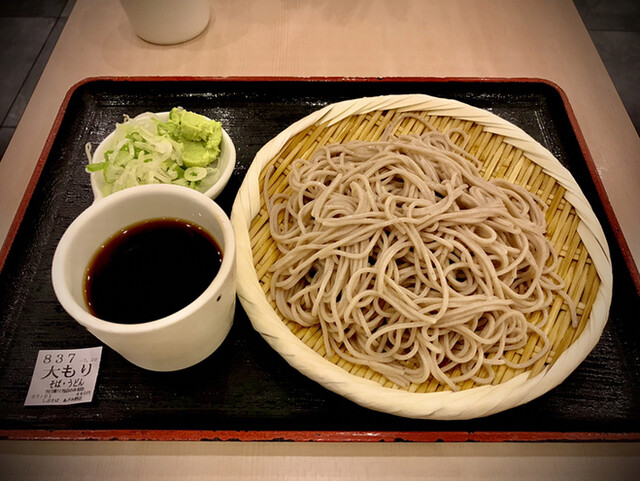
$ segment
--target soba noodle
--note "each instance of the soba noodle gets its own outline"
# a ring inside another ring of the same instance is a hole
[[[575,313],[559,276],[553,272],[558,258],[546,236],[545,205],[525,189],[501,179],[484,180],[479,173],[480,162],[452,142],[453,135],[467,136],[457,129],[441,134],[420,118],[404,114],[425,124],[425,133],[396,136],[386,132],[379,142],[354,141],[320,147],[309,160],[295,160],[288,181],[290,189],[270,197],[267,192],[271,172],[266,173],[265,192],[271,232],[281,254],[272,267],[271,294],[281,315],[305,327],[320,325],[328,357],[336,354],[347,361],[369,367],[400,386],[424,382],[431,377],[457,391],[466,379],[478,384],[492,383],[496,364],[522,369],[538,361],[549,350],[549,339],[543,331],[550,305],[557,293],[567,300],[575,323]],[[542,340],[542,349],[524,361],[507,353],[523,348],[533,333]]]

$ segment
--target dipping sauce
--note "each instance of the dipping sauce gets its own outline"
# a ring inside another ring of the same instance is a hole
[[[168,316],[187,306],[204,292],[219,271],[223,253],[212,235],[198,225],[178,219],[149,219],[126,227],[112,236],[96,251],[85,272],[84,285],[85,301],[90,312],[100,319],[115,323],[134,324],[152,321]]]

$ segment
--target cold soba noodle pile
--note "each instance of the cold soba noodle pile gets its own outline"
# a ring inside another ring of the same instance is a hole
[[[411,116],[426,126],[425,133],[396,136],[387,133],[377,142],[354,141],[320,147],[309,160],[296,160],[289,176],[290,191],[269,197],[266,190],[271,172],[267,172],[265,191],[271,234],[282,254],[272,267],[271,293],[282,316],[308,328],[320,324],[328,357],[336,353],[349,362],[368,366],[400,386],[424,382],[431,376],[456,391],[466,379],[482,385],[492,382],[495,366],[503,364],[517,368],[529,367],[549,351],[549,341],[542,328],[547,320],[549,306],[557,294],[567,300],[575,324],[574,306],[562,290],[562,281],[554,272],[557,254],[545,236],[544,204],[526,190],[501,179],[484,180],[479,174],[480,162],[453,143],[452,135],[466,135],[456,130],[441,134],[420,118],[405,113],[398,121]],[[521,363],[508,360],[506,353],[523,347],[534,332],[543,342],[543,349]]]

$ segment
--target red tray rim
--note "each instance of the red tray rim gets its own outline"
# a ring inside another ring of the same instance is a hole
[[[640,433],[594,432],[534,432],[512,431],[421,431],[417,432],[405,431],[285,431],[270,430],[264,431],[201,430],[150,430],[146,429],[66,430],[0,430],[0,440],[76,441],[182,441],[261,442],[265,441],[274,442],[492,442],[589,442],[640,441]]]
[[[551,432],[485,431],[470,432],[456,431],[422,431],[418,432],[396,431],[276,431],[186,430],[151,430],[147,429],[97,430],[56,429],[52,430],[9,429],[0,431],[0,440],[77,440],[220,441],[371,442],[492,442],[591,441],[640,441],[640,433],[596,432]],[[547,85],[559,94],[613,232],[637,290],[640,295],[640,274],[607,195],[605,189],[567,96],[561,87],[548,79],[524,77],[351,77],[239,76],[96,76],[80,80],[68,90],[59,109],[21,201],[0,251],[0,268],[1,272],[56,137],[72,96],[82,85],[101,81],[124,82],[196,82],[349,82],[423,82],[514,83],[535,83]]]

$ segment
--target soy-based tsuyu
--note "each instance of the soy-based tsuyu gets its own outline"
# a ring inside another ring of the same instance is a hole
[[[213,236],[200,226],[182,220],[160,218],[148,220],[125,227],[112,236],[97,250],[86,269],[84,283],[85,301],[90,312],[100,319],[116,323],[133,324],[157,320],[172,314],[187,306],[205,291],[219,271],[223,253]]]

